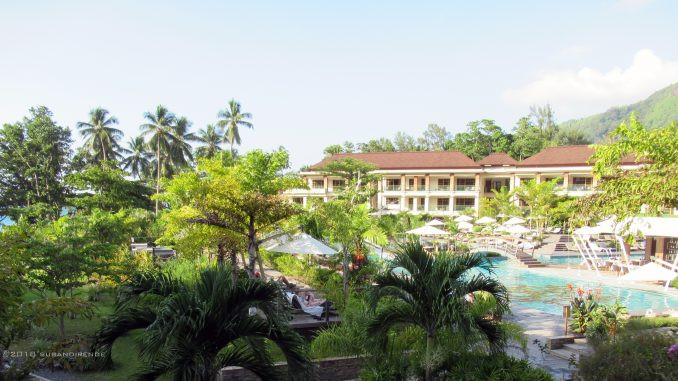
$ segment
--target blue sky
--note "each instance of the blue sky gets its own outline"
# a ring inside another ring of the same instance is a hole
[[[678,47],[675,43],[678,2],[666,0],[613,0],[605,1],[406,1],[241,1],[237,2],[185,1],[0,1],[0,123],[13,122],[21,118],[32,105],[47,105],[60,123],[72,127],[95,106],[104,106],[120,119],[120,127],[130,137],[137,134],[144,112],[162,104],[193,121],[195,130],[215,121],[218,110],[234,97],[253,115],[254,130],[242,131],[243,149],[285,147],[291,151],[294,168],[320,160],[323,147],[346,140],[362,141],[403,131],[416,136],[432,121],[458,133],[472,120],[490,117],[509,131],[531,104],[551,103],[560,121],[585,116],[618,104],[640,100],[659,88],[678,81]]]

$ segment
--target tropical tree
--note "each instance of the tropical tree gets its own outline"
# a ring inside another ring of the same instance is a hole
[[[494,152],[508,152],[510,149],[512,136],[506,133],[496,124],[494,120],[484,119],[482,120],[469,122],[467,132],[457,133],[451,143],[451,148],[462,152],[474,160],[479,160]]]
[[[377,311],[367,330],[370,335],[384,336],[395,326],[415,326],[424,331],[426,337],[424,365],[427,381],[433,380],[433,352],[436,341],[444,332],[460,333],[466,336],[474,336],[487,343],[491,351],[499,351],[505,346],[506,338],[497,319],[484,315],[475,314],[473,304],[468,301],[469,295],[482,294],[495,301],[493,315],[500,315],[509,309],[509,295],[507,289],[496,279],[490,275],[492,266],[488,259],[479,254],[455,254],[446,252],[438,253],[435,257],[428,254],[418,241],[410,240],[401,245],[387,271],[377,276],[374,281],[375,285],[371,292],[372,308]],[[403,268],[398,272],[392,271],[396,268]],[[389,301],[379,306],[381,300]]]
[[[151,164],[150,160],[152,155],[148,150],[148,146],[144,140],[144,136],[137,136],[129,141],[126,151],[128,151],[128,156],[121,161],[121,165],[124,170],[128,171],[131,175],[140,179],[141,177],[146,175],[149,173]]]
[[[230,100],[226,109],[219,111],[218,116],[219,119],[218,126],[225,129],[224,141],[229,142],[232,153],[234,144],[241,145],[241,138],[239,132],[239,127],[253,128],[253,124],[249,120],[253,119],[250,113],[241,111],[241,105],[233,99]]]
[[[518,215],[520,211],[518,206],[515,204],[514,195],[516,190],[511,190],[507,187],[502,187],[499,191],[491,189],[495,196],[481,199],[481,204],[479,214],[482,216],[487,216],[496,217],[500,215],[509,216],[513,216]]]
[[[154,113],[146,112],[143,117],[149,122],[140,126],[143,136],[150,136],[149,145],[155,148],[155,158],[157,167],[156,186],[156,194],[159,194],[160,186],[161,166],[164,157],[166,161],[169,159],[172,147],[172,143],[176,140],[173,127],[176,121],[175,115],[162,105],[158,105]],[[155,208],[156,216],[159,208],[159,200],[156,199]]]
[[[180,117],[176,119],[174,126],[172,126],[174,139],[172,141],[170,147],[170,159],[174,168],[187,168],[193,161],[192,148],[190,142],[198,140],[196,136],[191,132],[188,131],[192,123],[185,117]]]
[[[16,123],[3,125],[0,129],[0,216],[8,216],[16,222],[21,215],[40,220],[44,218],[57,219],[70,193],[63,178],[70,172],[69,161],[71,154],[70,145],[72,141],[69,129],[58,125],[52,118],[52,113],[45,107],[30,108],[30,114],[21,121]]]
[[[663,128],[648,130],[632,115],[628,123],[623,123],[610,134],[611,143],[595,145],[595,153],[591,160],[595,160],[594,174],[599,180],[596,193],[579,201],[578,211],[584,215],[596,218],[607,216],[616,216],[620,221],[624,218],[638,215],[642,211],[651,214],[660,214],[666,208],[678,208],[678,134],[678,125],[674,123]],[[641,167],[631,171],[623,168],[622,164],[636,161]]]
[[[223,132],[221,129],[209,123],[206,128],[199,131],[196,140],[202,144],[196,151],[196,156],[210,159],[223,149],[221,148]]]
[[[536,221],[537,230],[541,233],[546,223],[550,218],[552,213],[552,208],[565,197],[557,195],[558,180],[561,180],[557,178],[552,180],[538,183],[534,180],[531,180],[521,183],[521,186],[515,189],[515,193],[526,205],[528,215]]]
[[[262,379],[271,380],[307,380],[312,369],[305,342],[302,337],[291,329],[288,324],[287,304],[275,283],[245,278],[233,282],[226,267],[219,266],[204,270],[196,281],[180,280],[164,273],[148,273],[138,275],[128,284],[121,288],[114,313],[103,325],[95,337],[94,349],[104,353],[105,365],[111,365],[111,348],[116,339],[134,329],[145,328],[141,342],[141,356],[145,361],[137,375],[137,379],[155,379],[164,375],[176,380],[200,380],[211,381],[217,379],[222,368],[229,366],[238,366],[250,370]],[[277,346],[287,360],[287,375],[275,369],[270,353],[269,342]]]
[[[87,151],[95,162],[110,160],[115,160],[121,157],[119,152],[121,149],[118,142],[124,135],[122,131],[113,127],[113,125],[118,125],[118,119],[110,115],[109,111],[100,107],[90,110],[90,118],[88,122],[78,122],[77,127],[85,139],[84,146]]]

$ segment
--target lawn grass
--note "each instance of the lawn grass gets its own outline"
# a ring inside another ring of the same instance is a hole
[[[655,317],[651,318],[647,317],[634,317],[629,319],[626,325],[626,329],[631,330],[636,330],[656,328],[665,327],[678,327],[678,318],[674,317]]]
[[[96,372],[74,372],[73,374],[78,378],[85,380],[103,381],[124,380],[130,379],[140,365],[139,355],[135,340],[141,333],[139,330],[117,340],[114,344],[112,349],[113,369]],[[101,326],[102,319],[112,314],[114,306],[114,296],[110,293],[101,293],[101,301],[95,302],[96,310],[93,319],[87,319],[77,315],[75,319],[66,318],[64,323],[67,337],[78,334],[91,337]],[[58,327],[55,321],[51,321],[43,326],[34,328],[27,336],[15,342],[12,346],[12,350],[27,351],[44,351],[53,343],[58,341]],[[34,292],[29,292],[24,295],[24,299],[28,301],[35,300],[42,296]],[[81,288],[76,294],[83,297],[88,296],[89,288]]]

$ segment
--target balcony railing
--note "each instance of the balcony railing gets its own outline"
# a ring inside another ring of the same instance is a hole
[[[428,207],[432,211],[449,211],[449,205],[433,205]]]
[[[399,191],[401,190],[401,186],[399,185],[386,185],[384,189],[387,191]]]
[[[474,206],[472,205],[455,205],[454,207],[454,211],[459,212],[465,211],[466,209],[470,208],[474,208]]]
[[[476,186],[474,185],[456,185],[455,190],[458,191],[474,191],[476,190]]]
[[[425,205],[417,205],[416,210],[417,211],[425,211]]]
[[[344,186],[333,186],[332,189],[333,192],[341,192],[345,189],[347,188]]]
[[[406,191],[424,191],[425,189],[425,185],[413,186],[409,186],[409,184],[406,188]]]
[[[448,185],[431,185],[430,190],[433,191],[448,191],[450,190],[450,186]]]
[[[592,186],[593,185],[576,184],[572,184],[574,185],[569,185],[568,188],[569,191],[589,191],[593,189]]]

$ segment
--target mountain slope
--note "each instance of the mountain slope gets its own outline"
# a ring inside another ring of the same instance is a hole
[[[581,131],[596,142],[599,141],[622,122],[628,119],[631,113],[634,112],[640,121],[649,128],[656,128],[665,126],[672,122],[678,122],[678,82],[656,92],[646,99],[630,105],[614,107],[603,113],[590,116],[585,118],[570,120],[560,124],[561,129],[567,130],[576,129]]]

